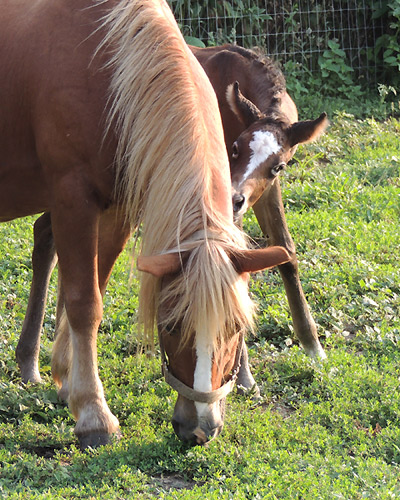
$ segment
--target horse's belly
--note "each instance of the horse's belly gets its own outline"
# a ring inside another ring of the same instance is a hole
[[[49,208],[49,196],[46,184],[41,174],[36,168],[28,169],[22,169],[4,168],[0,170],[0,221],[4,221],[37,213],[41,213]]]

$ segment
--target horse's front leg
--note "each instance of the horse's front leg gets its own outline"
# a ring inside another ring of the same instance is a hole
[[[17,360],[21,371],[21,375],[23,382],[28,382],[37,383],[41,381],[39,370],[39,363],[40,337],[43,321],[49,281],[57,259],[52,235],[50,213],[46,213],[37,219],[34,225],[34,247],[32,255],[32,268],[33,274],[31,288],[27,310],[16,352]]]
[[[118,218],[120,213],[110,209],[101,216],[99,225],[98,250],[98,283],[101,294],[104,295],[107,284],[115,261],[123,249],[130,234],[130,230],[123,218]],[[67,400],[69,393],[69,387],[70,369],[72,365],[72,348],[69,322],[65,313],[63,283],[60,279],[59,288],[59,299],[57,305],[58,312],[57,316],[61,318],[59,322],[54,345],[52,359],[52,370],[53,376],[57,384],[60,388],[59,393],[60,398]],[[84,447],[91,445],[102,444],[101,440],[93,443],[89,442],[84,438],[80,438],[81,446]]]
[[[119,433],[119,424],[117,418],[111,413],[106,402],[102,384],[98,374],[97,351],[97,334],[102,315],[102,298],[98,276],[98,231],[101,211],[90,191],[79,185],[71,192],[70,186],[61,185],[56,197],[57,205],[53,207],[51,213],[53,233],[59,259],[59,268],[62,278],[66,317],[68,321],[72,350],[71,364],[69,374],[69,406],[77,422],[75,431],[82,447],[95,446],[109,442],[111,436]]]
[[[316,326],[311,314],[303,292],[299,276],[298,265],[294,243],[291,237],[288,229],[283,206],[279,181],[277,178],[274,183],[262,196],[253,207],[256,216],[260,226],[264,234],[269,236],[271,245],[279,245],[285,247],[292,259],[287,263],[278,267],[283,280],[292,316],[294,328],[296,334],[306,352],[312,357],[324,359],[326,355],[319,341]]]

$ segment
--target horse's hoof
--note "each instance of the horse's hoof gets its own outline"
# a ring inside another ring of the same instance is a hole
[[[105,432],[95,432],[84,436],[78,436],[81,451],[87,450],[89,448],[97,448],[101,446],[107,445],[119,440],[122,437],[120,432],[112,434],[109,434]]]
[[[261,398],[260,390],[257,384],[255,383],[254,385],[250,387],[246,387],[242,385],[237,385],[237,393],[241,395],[243,395],[252,399],[253,400],[257,400]]]

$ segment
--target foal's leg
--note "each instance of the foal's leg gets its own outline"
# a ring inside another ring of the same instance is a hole
[[[79,438],[82,448],[106,443],[109,438],[109,434],[117,432],[118,427],[114,430],[90,428],[91,422],[83,422],[78,413],[73,407],[74,401],[74,367],[76,350],[72,328],[65,314],[61,318],[53,349],[52,368],[53,376],[57,384],[62,386],[58,395],[64,399],[68,396],[68,386],[71,392],[70,403],[71,409],[78,418],[78,422],[75,431]],[[115,260],[123,249],[131,231],[117,218],[115,212],[110,210],[101,216],[98,243],[98,284],[100,292],[104,294]],[[58,307],[62,307],[62,300],[58,303]],[[104,404],[109,412],[108,408],[104,400],[103,405],[104,411]],[[65,292],[65,286],[59,287]],[[112,416],[116,420],[112,421],[118,426],[116,419]],[[103,399],[102,391],[101,387],[101,394]]]
[[[17,360],[21,371],[21,375],[23,382],[28,382],[37,383],[41,381],[38,362],[40,346],[40,337],[44,316],[49,281],[57,259],[52,235],[50,214],[46,213],[37,219],[34,225],[34,247],[32,255],[32,265],[33,275],[28,305],[26,314],[16,352]]]
[[[279,245],[285,247],[289,253],[291,260],[287,263],[278,267],[283,280],[293,320],[294,328],[296,334],[306,352],[312,357],[324,359],[326,355],[319,341],[316,326],[311,314],[303,292],[299,276],[297,260],[294,243],[291,237],[287,225],[281,195],[279,180],[277,178],[273,185],[262,196],[253,207],[256,216],[260,226],[264,234],[270,237],[271,245]]]

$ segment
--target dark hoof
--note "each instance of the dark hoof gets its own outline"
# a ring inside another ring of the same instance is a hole
[[[119,440],[121,437],[121,433],[115,433],[111,435],[105,432],[98,432],[96,433],[92,433],[85,436],[78,437],[81,451],[87,450],[89,448],[95,448],[109,444]]]

